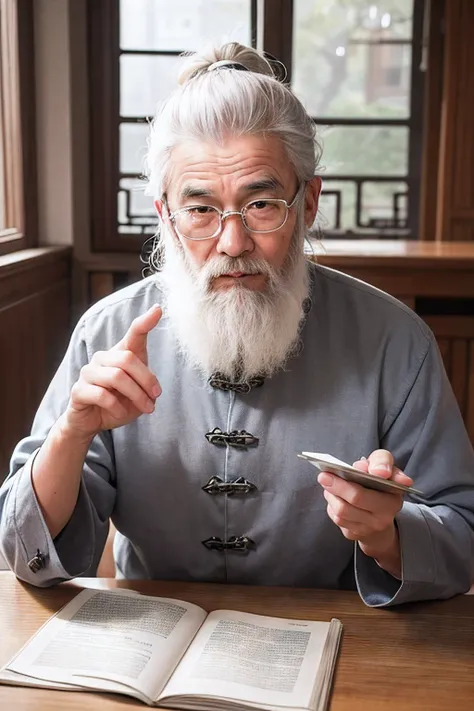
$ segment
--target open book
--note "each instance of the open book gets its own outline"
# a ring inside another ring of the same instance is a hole
[[[207,613],[196,605],[178,600],[147,596],[131,591],[104,591],[87,589],[81,592],[43,625],[19,652],[0,672],[0,683],[72,690],[91,690],[126,694],[151,705],[182,709],[241,709],[289,709],[323,711],[327,705],[342,627],[340,621],[322,622],[292,620],[224,610]]]

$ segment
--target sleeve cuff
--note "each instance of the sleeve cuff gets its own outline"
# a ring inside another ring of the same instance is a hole
[[[15,474],[10,494],[12,501],[9,507],[10,515],[9,520],[4,523],[6,531],[3,536],[3,544],[5,556],[12,570],[21,580],[39,587],[46,587],[82,574],[88,569],[92,559],[92,552],[80,557],[88,560],[78,561],[80,570],[67,570],[60,558],[56,545],[51,536],[35,494],[31,479],[33,462],[39,450],[38,448],[30,457],[22,469]],[[39,566],[29,565],[39,553]],[[67,528],[55,540],[61,539]]]
[[[362,552],[357,544],[355,548],[355,577],[358,591],[363,601],[370,607],[381,607],[433,597],[429,593],[429,589],[435,590],[436,568],[434,550],[428,525],[422,512],[416,504],[405,502],[396,519],[400,539],[402,570],[402,577],[401,581],[395,578],[381,568],[374,559],[368,557]]]

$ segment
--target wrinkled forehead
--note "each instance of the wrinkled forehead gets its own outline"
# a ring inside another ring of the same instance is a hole
[[[185,140],[176,145],[171,153],[166,192],[170,200],[202,195],[217,196],[248,192],[269,191],[283,197],[294,189],[297,183],[296,174],[288,158],[282,142],[277,137],[260,135],[247,135],[238,137],[231,137],[219,144],[211,141]]]

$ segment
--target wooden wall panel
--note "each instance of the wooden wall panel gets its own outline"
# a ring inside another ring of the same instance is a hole
[[[141,275],[139,273],[123,271],[108,271],[102,270],[89,272],[86,282],[86,304],[87,306],[107,296],[117,290],[141,279]]]
[[[469,347],[468,367],[467,376],[467,396],[466,411],[464,416],[468,432],[469,432],[472,441],[474,444],[474,338],[470,340]]]
[[[12,450],[18,440],[27,435],[34,415],[49,382],[64,352],[70,330],[71,285],[70,280],[70,255],[68,249],[31,250],[33,256],[16,262],[0,263],[0,375],[1,394],[0,419],[0,482],[6,474]]]
[[[426,316],[425,320],[435,334],[442,355],[446,370],[472,442],[474,443],[474,316]]]
[[[90,293],[90,301],[94,302],[110,294],[114,291],[114,274],[109,272],[95,272],[90,275],[90,283],[89,287]]]
[[[451,220],[449,236],[454,241],[474,241],[474,210],[471,214],[466,213],[463,219],[453,219]],[[473,156],[473,162],[474,160],[474,154]]]

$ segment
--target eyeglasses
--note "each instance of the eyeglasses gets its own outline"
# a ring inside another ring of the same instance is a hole
[[[281,229],[288,219],[289,210],[293,207],[301,196],[305,184],[301,183],[294,198],[290,203],[283,199],[271,198],[254,200],[245,205],[241,211],[222,211],[215,207],[208,205],[196,205],[185,207],[169,213],[169,217],[178,235],[183,238],[196,241],[216,238],[222,232],[224,220],[233,215],[240,215],[243,224],[248,231],[256,233],[269,233]]]

